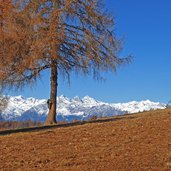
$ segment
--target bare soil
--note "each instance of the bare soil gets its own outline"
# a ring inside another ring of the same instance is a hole
[[[167,109],[165,110],[160,110],[118,117],[114,120],[109,122],[89,123],[82,125],[60,128],[55,128],[32,132],[18,133],[0,136],[0,170],[9,171],[54,171],[171,171],[171,109]]]

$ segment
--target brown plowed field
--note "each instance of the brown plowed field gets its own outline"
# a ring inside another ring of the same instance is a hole
[[[24,171],[78,171],[171,171],[171,109],[164,110],[160,110],[125,116],[123,117],[116,117],[117,119],[113,121],[101,123],[91,123],[63,128],[56,128],[39,131],[22,133],[18,133],[0,136],[0,170],[11,171],[19,170]]]

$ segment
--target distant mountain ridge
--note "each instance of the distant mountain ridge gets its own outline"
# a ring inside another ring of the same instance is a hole
[[[133,113],[152,110],[158,109],[162,109],[166,108],[166,104],[164,104],[157,102],[153,102],[149,100],[141,101],[140,102],[134,101],[126,103],[106,103],[98,101],[88,96],[86,96],[82,99],[77,96],[72,99],[66,97],[62,95],[57,98],[58,106],[57,112],[58,112],[57,116],[57,120],[60,121],[65,120],[63,121],[82,120],[87,120],[91,118],[93,116],[102,117],[118,115],[122,115],[126,113]],[[28,98],[25,98],[21,96],[16,96],[12,97],[13,96],[9,97],[9,103],[7,108],[4,112],[0,113],[0,120],[24,121],[25,120],[39,121],[43,121],[46,119],[48,111],[47,102],[47,100],[43,99],[36,99],[32,97]]]

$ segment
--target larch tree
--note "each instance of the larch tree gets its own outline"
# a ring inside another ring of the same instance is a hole
[[[96,78],[100,78],[101,72],[104,71],[113,71],[115,72],[118,66],[130,61],[130,57],[122,58],[118,57],[118,53],[121,48],[120,40],[117,39],[114,33],[114,19],[105,10],[101,0],[22,0],[11,1],[11,8],[13,8],[9,14],[3,18],[4,22],[1,26],[0,53],[0,60],[3,60],[0,71],[1,71],[1,78],[3,78],[4,82],[13,86],[23,86],[34,81],[39,78],[42,71],[48,69],[51,71],[51,75],[50,79],[51,85],[49,105],[49,111],[46,124],[56,124],[57,87],[58,85],[58,74],[61,73],[69,78],[71,72],[79,72],[85,74],[92,74]],[[6,1],[2,1],[3,4]]]

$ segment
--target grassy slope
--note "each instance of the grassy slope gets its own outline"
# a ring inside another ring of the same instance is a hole
[[[126,171],[151,170],[158,171],[162,170],[171,171],[171,109],[167,109],[165,110],[160,110],[125,116],[115,121],[100,123],[94,123],[63,128],[56,128],[34,132],[10,134],[5,136],[0,136],[0,170],[25,170],[23,171],[32,170],[44,170],[48,171],[52,170],[65,171],[85,171],[89,170],[104,171]]]

